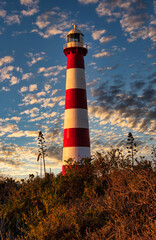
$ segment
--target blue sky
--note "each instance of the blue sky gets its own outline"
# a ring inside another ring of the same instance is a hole
[[[66,70],[66,58],[63,53],[63,46],[66,42],[66,35],[72,28],[72,23],[76,23],[78,28],[84,33],[84,40],[88,47],[88,53],[85,59],[85,68],[87,89],[90,132],[92,155],[97,151],[104,152],[113,146],[125,150],[128,132],[132,132],[138,146],[138,155],[150,156],[151,147],[155,142],[155,100],[156,62],[156,0],[70,0],[66,1],[56,0],[9,0],[5,1],[1,0],[0,5],[0,131],[0,174],[7,175],[17,178],[27,178],[30,173],[39,174],[39,164],[36,160],[38,152],[37,139],[39,129],[43,132],[47,145],[46,167],[48,172],[50,168],[55,173],[60,172],[62,163],[63,128]]]

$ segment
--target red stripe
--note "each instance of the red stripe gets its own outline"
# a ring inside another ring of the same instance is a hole
[[[70,51],[70,53],[67,57],[67,69],[74,68],[80,68],[84,69],[85,68],[84,65],[84,56],[81,54],[76,53],[72,53],[72,51]]]
[[[87,102],[86,89],[68,89],[66,90],[65,105],[65,109],[76,108],[88,109],[87,108]]]
[[[87,129],[85,128],[67,128],[69,129],[64,129],[64,138],[63,147],[90,147],[89,131],[88,127]]]

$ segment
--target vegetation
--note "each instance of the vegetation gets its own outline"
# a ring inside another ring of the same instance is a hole
[[[132,169],[134,166],[134,156],[136,153],[137,152],[136,147],[136,143],[134,142],[134,138],[131,132],[129,132],[127,140],[127,141],[128,156],[127,157],[131,159],[132,165]]]
[[[40,157],[41,158],[40,163],[40,174],[42,178],[42,160],[43,158],[44,170],[44,177],[46,173],[45,159],[45,155],[47,150],[44,137],[42,132],[40,131],[39,130],[38,141],[39,152],[37,160],[38,162]]]
[[[34,177],[34,175],[30,175],[28,180],[24,180],[18,182],[10,178],[0,178],[0,236],[1,240],[61,240],[70,240],[74,239],[81,240],[102,240],[106,239],[115,240],[128,240],[132,239],[151,240],[156,240],[156,167],[149,161],[143,158],[135,164],[133,168],[128,158],[119,150],[112,149],[112,150],[104,154],[97,153],[92,159],[81,159],[81,166],[75,165],[70,158],[68,165],[74,164],[67,168],[65,176],[62,176],[61,173],[56,176],[53,174],[46,174],[45,178]]]

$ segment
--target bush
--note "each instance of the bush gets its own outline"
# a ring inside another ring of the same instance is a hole
[[[0,186],[1,194],[0,199],[0,239],[5,240],[22,240],[26,239],[41,240],[75,239],[79,240],[84,239],[90,240],[113,239],[119,239],[123,240],[132,239],[152,240],[156,239],[156,172],[151,163],[143,158],[135,164],[133,170],[126,157],[123,156],[119,150],[112,150],[106,154],[97,153],[93,159],[82,159],[81,165],[77,167],[70,159],[71,166],[66,169],[65,177],[60,174],[54,177],[54,174],[47,174],[45,178],[41,179],[30,174],[28,181],[22,179],[21,183],[17,182],[12,179],[0,179]]]

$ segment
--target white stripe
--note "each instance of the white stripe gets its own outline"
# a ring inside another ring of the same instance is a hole
[[[66,76],[66,90],[68,89],[77,88],[86,89],[85,75],[85,71],[84,69],[76,68],[69,68],[71,69],[67,69]]]
[[[88,119],[88,111],[86,109],[82,109],[75,108],[71,109],[66,109],[65,112],[64,129],[69,128],[89,128]]]
[[[64,165],[68,164],[64,161],[67,160],[70,158],[72,158],[75,160],[73,161],[78,161],[82,158],[86,157],[90,157],[90,147],[64,147],[63,150],[63,165]]]

